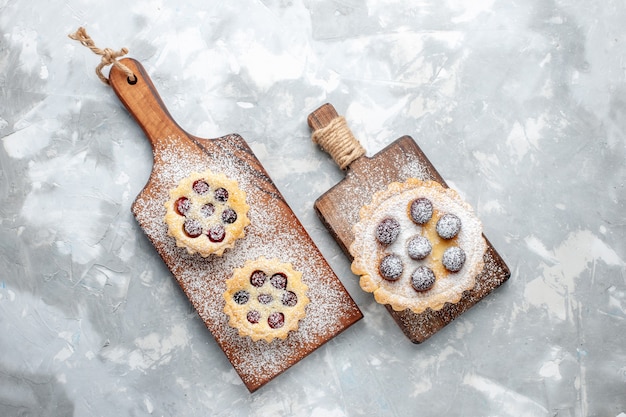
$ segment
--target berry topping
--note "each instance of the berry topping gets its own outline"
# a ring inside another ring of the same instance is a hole
[[[183,225],[183,229],[186,235],[191,238],[195,238],[201,235],[202,233],[202,225],[197,220],[191,219],[186,219]]]
[[[395,219],[391,218],[384,218],[378,225],[376,229],[376,238],[381,244],[385,245],[389,245],[394,242],[397,238],[400,232],[400,226],[399,222]]]
[[[409,208],[411,218],[414,222],[420,225],[426,224],[432,217],[433,213],[433,207],[431,201],[427,199],[422,197],[423,198],[418,198],[411,203]]]
[[[272,302],[273,300],[273,299],[272,295],[263,293],[265,294],[260,294],[257,298],[260,303],[263,304],[268,304]]]
[[[210,191],[210,187],[208,183],[204,180],[200,179],[195,181],[194,182],[192,186],[192,187],[195,192],[201,195],[205,195],[206,194]]]
[[[402,261],[398,255],[391,254],[384,257],[381,262],[379,266],[379,270],[383,278],[387,280],[394,281],[398,279],[401,275],[403,271],[403,266]]]
[[[273,275],[270,279],[271,285],[278,289],[286,289],[287,283],[287,278],[285,274],[281,273],[278,273]]]
[[[414,289],[419,292],[426,291],[432,288],[435,282],[435,276],[432,270],[425,266],[420,266],[415,270],[411,276],[411,283]]]
[[[200,210],[201,214],[205,217],[210,217],[215,212],[215,208],[213,204],[209,203],[207,203],[202,206]]]
[[[181,197],[176,200],[175,205],[175,210],[179,215],[184,216],[187,214],[191,207],[191,203],[188,198],[184,197]]]
[[[233,295],[233,299],[237,304],[241,305],[245,304],[249,301],[250,295],[247,291],[243,290],[240,290]]]
[[[229,195],[228,191],[224,188],[219,188],[215,190],[214,195],[215,199],[220,202],[226,202],[228,199]]]
[[[261,317],[261,313],[255,310],[252,310],[247,313],[247,319],[250,323],[254,324],[258,323]]]
[[[451,239],[455,237],[459,232],[461,228],[461,220],[457,216],[453,214],[447,213],[442,216],[438,221],[436,225],[436,230],[439,236],[444,239]]]
[[[228,208],[222,212],[221,218],[224,223],[230,224],[234,223],[237,219],[237,214],[234,209]]]
[[[284,314],[279,312],[274,312],[269,315],[268,320],[268,325],[273,329],[275,329],[283,327],[285,320]]]
[[[465,253],[460,247],[454,246],[445,250],[445,251],[442,257],[442,263],[447,270],[451,272],[457,272],[463,267],[466,258]]]
[[[225,230],[223,226],[221,225],[214,225],[209,229],[208,236],[210,241],[213,242],[221,242],[224,240],[225,236]]]
[[[431,243],[425,236],[417,235],[409,240],[407,243],[407,251],[410,258],[416,260],[421,260],[427,257],[431,253],[432,247]]]
[[[254,286],[258,288],[262,287],[265,283],[267,279],[267,276],[263,271],[259,270],[255,270],[250,277],[250,283]]]
[[[294,292],[290,291],[289,291],[285,293],[284,293],[281,300],[282,304],[286,306],[292,307],[296,305],[298,301],[297,296]]]

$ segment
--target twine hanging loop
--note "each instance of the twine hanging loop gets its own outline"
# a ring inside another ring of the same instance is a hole
[[[123,47],[120,51],[115,51],[110,48],[101,49],[97,47],[91,37],[87,33],[85,27],[79,27],[75,33],[68,35],[71,39],[79,41],[84,46],[89,48],[93,52],[101,57],[101,63],[96,67],[95,71],[100,80],[104,83],[108,85],[109,81],[102,72],[102,69],[107,66],[112,65],[123,71],[127,76],[129,80],[137,80],[131,69],[121,63],[117,59],[127,54],[129,49]]]

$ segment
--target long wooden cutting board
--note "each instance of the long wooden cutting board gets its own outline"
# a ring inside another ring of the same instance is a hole
[[[120,61],[134,72],[137,80],[130,80],[117,66],[111,69],[109,81],[116,94],[144,131],[153,149],[153,168],[148,182],[133,204],[132,210],[138,222],[166,264],[248,389],[254,391],[290,367],[343,330],[362,318],[362,314],[307,233],[248,145],[240,135],[232,134],[215,139],[200,139],[185,132],[171,117],[148,75],[139,62],[128,58]],[[251,223],[246,229],[246,235],[221,256],[202,257],[188,254],[186,250],[176,246],[174,239],[167,234],[164,203],[169,199],[169,190],[193,172],[202,172],[208,169],[238,181],[239,187],[246,192]],[[230,278],[234,269],[261,256],[291,263],[295,269],[303,273],[302,279],[309,288],[307,294],[310,299],[305,318],[300,322],[298,330],[290,333],[286,340],[262,341],[254,342],[248,337],[240,337],[237,331],[228,325],[228,318],[223,311],[224,303],[225,280]]]
[[[346,177],[315,201],[315,208],[320,218],[351,261],[353,260],[349,248],[354,239],[352,228],[359,220],[359,210],[363,205],[370,204],[373,193],[385,189],[392,182],[403,182],[408,178],[417,178],[423,180],[434,180],[447,187],[444,180],[412,138],[404,135],[372,157],[362,156],[352,162],[347,169]],[[387,309],[407,337],[414,343],[421,343],[441,329],[506,281],[510,276],[509,268],[487,239],[488,249],[484,255],[485,266],[482,272],[476,277],[477,283],[473,289],[465,292],[460,302],[456,304],[446,304],[439,312],[429,309],[418,315],[410,310],[396,311],[387,305]],[[308,118],[308,123],[312,130],[316,131],[329,125],[339,115],[331,104],[325,104],[310,114]]]

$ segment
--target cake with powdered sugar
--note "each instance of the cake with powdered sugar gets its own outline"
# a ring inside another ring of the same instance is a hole
[[[453,190],[442,186],[434,181],[426,181],[410,178],[402,183],[394,182],[385,189],[374,194],[371,203],[362,207],[359,212],[359,221],[353,228],[355,238],[349,250],[353,257],[352,271],[360,277],[360,285],[365,291],[373,293],[377,302],[389,305],[396,311],[409,310],[419,313],[427,309],[439,310],[447,303],[458,303],[464,291],[471,290],[476,284],[476,275],[484,268],[483,258],[487,245],[482,235],[482,225],[470,206]]]

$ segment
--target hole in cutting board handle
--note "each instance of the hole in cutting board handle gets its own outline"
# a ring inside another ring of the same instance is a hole
[[[137,76],[133,75],[132,77],[127,77],[127,81],[129,85],[133,85],[137,84],[138,80]]]

